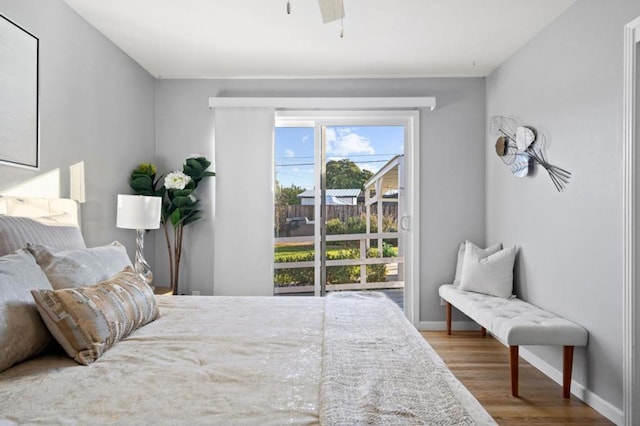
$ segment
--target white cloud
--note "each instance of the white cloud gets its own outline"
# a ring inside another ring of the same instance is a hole
[[[364,170],[368,170],[375,174],[376,173],[380,170],[381,166],[379,163],[363,163],[358,165]]]
[[[328,144],[331,144],[336,141],[337,137],[337,135],[334,128],[327,128],[326,131],[326,139]]]
[[[297,167],[295,167],[290,171],[293,173],[300,173],[301,170]]]
[[[327,153],[336,156],[342,156],[344,157],[355,154],[375,154],[375,149],[371,146],[371,142],[368,138],[361,136],[356,133],[350,133],[348,129],[342,129],[337,135],[333,131],[334,139],[329,138],[329,128],[327,134]]]
[[[291,158],[295,157],[295,152],[293,150],[286,148],[285,147],[284,153],[286,158]]]

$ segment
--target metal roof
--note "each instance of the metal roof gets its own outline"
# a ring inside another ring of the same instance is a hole
[[[329,197],[357,197],[361,194],[361,190],[356,188],[357,189],[327,189],[325,194]],[[302,198],[314,198],[315,189],[310,189],[303,192],[297,195],[297,197]]]

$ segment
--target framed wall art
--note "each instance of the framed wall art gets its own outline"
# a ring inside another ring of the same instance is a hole
[[[39,169],[39,70],[39,39],[29,32],[4,16],[0,15],[0,163],[10,165],[35,169]]]

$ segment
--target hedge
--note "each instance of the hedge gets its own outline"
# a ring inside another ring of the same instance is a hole
[[[274,270],[274,284],[280,287],[307,285],[314,283],[314,267],[306,268],[285,268]],[[354,265],[352,266],[335,266],[327,267],[327,284],[336,284],[360,282],[360,265]],[[386,281],[386,271],[385,264],[379,264],[375,265],[366,265],[367,273],[367,282],[382,282]],[[358,249],[345,249],[335,253],[327,253],[327,260],[353,259],[360,259],[360,254]],[[293,256],[288,256],[280,258],[280,262],[288,262],[311,261],[315,259],[313,251]],[[387,244],[383,244],[383,257],[391,257],[394,255],[393,248]],[[378,257],[378,250],[375,248],[370,248],[367,252],[367,258],[373,258]]]

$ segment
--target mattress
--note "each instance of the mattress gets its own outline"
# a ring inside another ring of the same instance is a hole
[[[408,322],[398,308],[383,296],[373,294],[343,293],[324,298],[306,297],[254,297],[158,296],[161,318],[135,331],[110,349],[96,362],[88,366],[78,365],[60,351],[53,351],[17,365],[0,374],[0,424],[168,424],[259,424],[263,425],[362,424],[495,424],[483,408],[452,374],[433,350]]]

